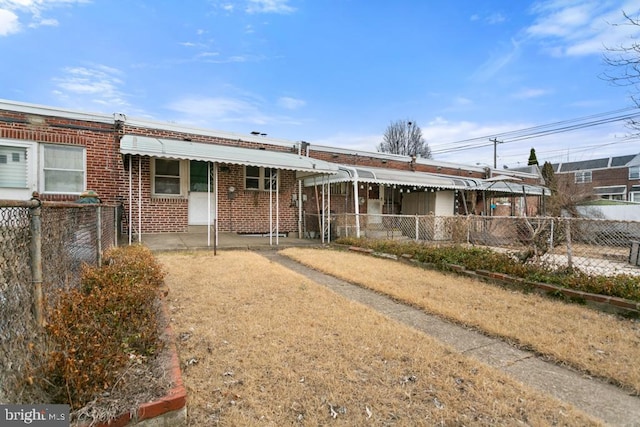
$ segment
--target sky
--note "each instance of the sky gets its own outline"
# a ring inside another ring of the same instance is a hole
[[[638,42],[640,26],[625,25],[624,12],[633,17],[640,16],[640,0],[483,0],[183,0],[0,0],[0,99],[99,113],[122,113],[130,117],[243,134],[256,131],[278,139],[375,152],[388,126],[398,121],[411,121],[420,127],[435,160],[493,166],[509,168],[526,165],[532,147],[540,164],[640,153],[640,142],[622,120],[591,127],[589,122],[634,113],[633,88],[613,85],[604,75],[613,71],[603,60],[606,50]],[[533,138],[515,138],[532,132],[506,133],[551,124],[548,130],[582,123],[577,130]]]

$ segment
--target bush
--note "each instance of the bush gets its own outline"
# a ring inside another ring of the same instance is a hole
[[[112,388],[132,359],[142,359],[155,354],[160,348],[158,308],[157,304],[159,287],[163,284],[164,273],[149,250],[142,246],[128,246],[109,250],[105,254],[103,265],[98,268],[85,265],[83,269],[80,289],[74,289],[60,295],[56,304],[48,314],[48,323],[46,329],[52,345],[45,368],[48,388],[56,403],[68,403],[75,409],[82,407],[100,393]]]
[[[553,270],[539,265],[527,263],[523,264],[521,260],[512,255],[496,252],[486,248],[464,247],[455,245],[451,246],[431,246],[413,242],[409,243],[352,238],[339,238],[335,243],[367,248],[375,251],[391,253],[398,255],[409,254],[415,259],[420,262],[432,264],[441,269],[448,270],[450,264],[460,265],[469,270],[484,270],[501,273],[531,281],[555,284],[564,287],[592,293],[624,298],[640,302],[640,281],[635,277],[629,275],[605,276],[591,276],[579,271],[568,271],[564,269]]]

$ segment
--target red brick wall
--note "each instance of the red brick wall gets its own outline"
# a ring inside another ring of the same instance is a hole
[[[103,202],[112,203],[116,202],[122,183],[121,177],[122,163],[121,157],[118,153],[118,144],[115,139],[113,124],[109,124],[66,119],[0,110],[0,138],[43,143],[73,145],[86,147],[87,173],[87,188],[97,191]],[[45,200],[68,201],[77,199],[77,195],[50,195],[44,194],[40,196]]]

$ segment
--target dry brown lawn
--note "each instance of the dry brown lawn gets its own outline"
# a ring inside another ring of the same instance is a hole
[[[334,250],[291,248],[281,253],[316,269],[356,284],[369,288],[427,311],[462,324],[471,326],[492,335],[506,338],[522,346],[596,376],[602,377],[625,387],[636,394],[640,392],[640,323],[590,309],[585,307],[552,300],[536,294],[524,294],[475,280],[428,270],[356,253]]]
[[[367,307],[350,301],[300,275],[251,252],[223,252],[214,257],[210,252],[161,254],[157,256],[167,271],[168,299],[172,325],[177,336],[184,381],[188,391],[189,426],[225,425],[233,426],[268,425],[520,425],[598,425],[595,421],[569,406],[519,384],[504,374],[458,354],[422,333],[389,319]],[[333,252],[309,252],[322,259]],[[356,258],[361,263],[370,262],[368,258]]]

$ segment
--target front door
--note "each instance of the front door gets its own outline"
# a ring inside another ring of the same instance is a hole
[[[384,187],[380,185],[370,185],[368,192],[367,207],[368,220],[369,224],[377,224],[382,223],[382,218],[384,198]]]
[[[209,172],[212,171],[213,165],[207,162],[201,161],[190,161],[189,172],[189,196],[188,213],[189,225],[207,225],[209,221],[213,222],[214,204],[214,192],[215,184],[213,181],[213,173],[211,173],[211,177],[210,188],[208,180]],[[207,208],[210,199],[211,215],[207,215]],[[209,187],[210,193],[208,191]]]

